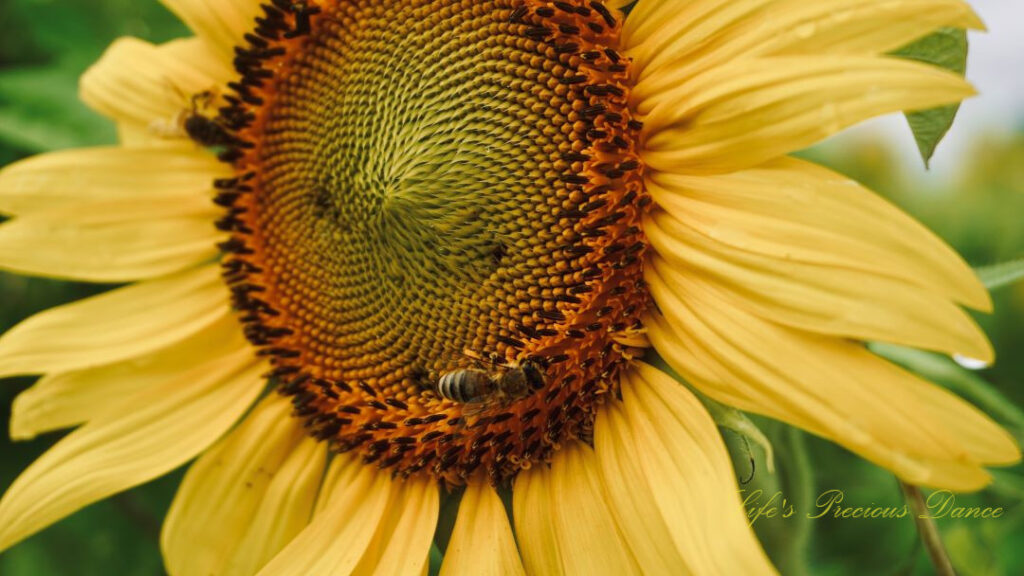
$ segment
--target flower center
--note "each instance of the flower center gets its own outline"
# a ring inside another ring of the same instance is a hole
[[[225,155],[239,176],[218,184],[228,213],[219,225],[233,234],[223,246],[225,274],[249,338],[275,365],[270,379],[291,396],[312,435],[403,474],[429,472],[458,484],[481,469],[497,482],[550,455],[563,441],[587,436],[597,403],[616,386],[618,372],[631,353],[615,341],[636,328],[649,301],[640,265],[646,243],[638,223],[647,203],[636,148],[640,126],[628,108],[629,62],[614,51],[620,26],[600,2],[518,0],[276,0],[236,54],[241,78],[219,120],[237,140]]]

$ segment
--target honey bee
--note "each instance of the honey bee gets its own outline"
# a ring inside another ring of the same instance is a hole
[[[546,381],[543,369],[537,362],[527,360],[520,362],[505,364],[495,364],[496,371],[490,371],[479,368],[463,368],[444,373],[436,380],[435,391],[443,398],[462,404],[472,405],[475,413],[496,405],[506,405],[543,387]]]
[[[210,107],[216,98],[216,93],[212,90],[206,90],[193,95],[188,99],[190,104],[170,119],[153,121],[149,126],[150,132],[162,138],[174,138],[187,137],[204,147],[213,147],[231,144],[231,137],[216,119],[205,115],[203,111]],[[184,95],[175,87],[184,100]]]

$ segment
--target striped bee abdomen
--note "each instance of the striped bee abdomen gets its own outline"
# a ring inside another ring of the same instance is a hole
[[[489,394],[491,386],[491,378],[485,371],[471,369],[462,369],[442,374],[437,383],[437,393],[443,398],[460,403],[467,403],[479,401]]]

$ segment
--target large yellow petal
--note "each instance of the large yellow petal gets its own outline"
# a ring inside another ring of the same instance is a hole
[[[657,369],[641,362],[626,371],[622,384],[623,402],[611,401],[599,414],[595,429],[595,449],[603,471],[612,506],[627,541],[646,574],[688,573],[695,574],[774,574],[774,570],[748,524],[728,454],[714,423],[699,401],[679,383]]]
[[[597,460],[592,449],[581,442],[571,442],[557,452],[550,467],[537,466],[519,474],[514,485],[513,505],[516,531],[527,573],[539,575],[576,574],[616,575],[641,574],[641,569],[624,539],[607,502],[607,495]]]
[[[714,68],[668,90],[648,94],[634,93],[645,124],[645,148],[641,153],[644,162],[653,170],[676,173],[721,173],[757,165],[808,146],[864,120],[892,112],[923,109],[954,103],[974,94],[973,89],[960,76],[931,66],[894,58],[822,55],[742,59]]]
[[[607,488],[609,505],[624,536],[644,574],[689,574],[693,572],[676,546],[671,531],[662,516],[640,464],[640,452],[626,453],[630,450],[636,450],[636,438],[618,402],[609,402],[602,408],[595,425],[595,449]]]
[[[210,58],[218,57],[196,39],[177,40],[160,47],[138,39],[129,37],[116,40],[97,62],[85,72],[80,81],[80,96],[85,103],[97,111],[115,120],[127,123],[153,134],[152,142],[168,141],[185,137],[179,125],[181,113],[191,110],[193,96],[208,90],[220,96],[233,73],[227,65],[209,65]]]
[[[16,440],[30,439],[39,434],[80,424],[108,413],[122,398],[175,378],[197,365],[243,349],[249,345],[242,335],[237,318],[226,315],[209,327],[171,346],[143,356],[93,368],[48,374],[16,397],[13,403],[10,425],[10,436]]]
[[[254,362],[251,351],[247,350],[198,367],[182,376],[124,399],[104,418],[95,420],[66,436],[36,461],[17,478],[0,501],[0,551],[87,505],[157,477],[179,466],[206,448],[237,421],[256,398],[263,386],[260,374],[267,366]]]
[[[227,59],[222,58],[216,48],[200,37],[191,37],[172,40],[156,46],[162,55],[175,66],[174,71],[177,76],[188,85],[200,91],[210,89],[215,85],[217,90],[224,90],[227,83],[238,78],[238,73],[233,63],[234,47],[232,47],[232,57]]]
[[[713,0],[692,0],[682,4],[676,0],[638,0],[627,17],[620,36],[620,43],[625,50],[633,49],[647,41],[660,44],[664,43],[669,39],[655,39],[668,34],[673,34],[675,30],[679,32],[703,25],[706,37],[726,27],[719,23],[734,20],[770,2],[772,0],[735,0],[731,2],[717,2]],[[669,28],[663,24],[672,21],[676,26]],[[724,14],[711,18],[716,12],[721,10]]]
[[[207,327],[230,313],[228,293],[219,276],[218,266],[211,265],[172,276],[128,286],[77,302],[49,309],[25,320],[0,337],[0,377],[15,375],[64,372],[109,364],[135,357],[169,346]]]
[[[813,2],[802,0],[756,0],[735,2],[692,1],[671,11],[661,10],[662,17],[646,22],[633,23],[634,27],[644,26],[645,34],[629,34],[623,40],[623,47],[634,60],[634,72],[640,80],[640,91],[647,94],[669,88],[699,73],[738,59],[781,54],[830,54],[877,55],[889,52],[944,26],[981,29],[983,25],[971,8],[961,0],[820,0]]]
[[[760,166],[731,174],[699,177],[655,172],[647,182],[662,208],[696,230],[704,237],[740,250],[762,253],[777,260],[790,259],[837,268],[847,268],[899,279],[929,287],[963,304],[987,311],[991,309],[991,300],[987,291],[960,256],[933,233],[893,205],[849,178],[812,163],[793,158],[780,158]],[[698,211],[691,219],[690,210]]]
[[[342,454],[335,456],[316,505],[313,521],[259,572],[260,576],[327,574],[343,576],[353,573],[374,537],[385,516],[392,482],[388,473],[363,464],[357,456]]]
[[[167,131],[155,130],[160,126],[167,126],[164,120],[147,126],[131,121],[117,121],[115,126],[119,144],[125,148],[155,148],[178,145],[184,142],[176,136],[169,137]],[[197,146],[195,150],[200,150]]]
[[[208,199],[198,196],[189,197],[149,198],[145,203],[136,200],[106,201],[71,205],[21,216],[0,226],[0,267],[23,274],[96,282],[127,282],[171,274],[213,260],[218,254],[217,244],[227,236],[212,225],[219,212]]]
[[[272,393],[264,399],[240,425],[216,445],[202,455],[190,468],[178,490],[164,523],[161,538],[161,547],[168,573],[174,576],[205,576],[211,574],[223,574],[225,566],[245,536],[267,490],[288,457],[307,436],[298,419],[291,417],[292,405],[288,398]],[[311,513],[313,498],[309,497],[307,514]]]
[[[387,513],[353,573],[357,575],[370,576],[381,574],[400,576],[418,576],[428,567],[429,553],[432,544],[440,507],[439,485],[435,479],[428,477],[416,477],[393,482],[387,506]]]
[[[961,490],[978,489],[989,481],[982,464],[1009,464],[1019,459],[1019,451],[1010,435],[974,407],[945,390],[924,381],[869,353],[864,346],[853,341],[799,331],[763,320],[728,302],[697,274],[667,281],[664,277],[664,265],[654,260],[644,273],[663,317],[653,313],[644,320],[652,343],[669,364],[695,386],[713,398],[745,410],[774,417],[830,439],[891,470],[910,483]]]
[[[802,161],[785,159],[751,170],[720,176],[655,175],[647,184],[659,207],[645,223],[645,230],[659,256],[680,269],[674,275],[698,271],[741,306],[760,317],[805,330],[866,340],[888,341],[991,361],[994,352],[978,326],[950,300],[985,309],[990,307],[989,295],[967,265],[955,252],[917,222],[877,196],[845,178]]]
[[[456,522],[443,561],[440,572],[441,576],[460,576],[470,574],[477,576],[526,576],[503,503],[494,489],[482,482],[471,482],[467,486],[460,503]]]
[[[213,2],[206,0],[161,0],[164,5],[175,14],[201,38],[217,50],[222,60],[229,63],[234,55],[233,48],[243,44],[243,35],[255,27],[254,18],[260,14],[261,2],[250,0],[220,0]]]
[[[832,0],[809,3],[797,0],[785,0],[777,4],[773,12],[780,14],[770,34],[764,34],[758,39],[766,42],[763,48],[766,54],[884,54],[904,46],[942,27],[984,30],[985,25],[969,4],[961,0]]]
[[[0,170],[0,213],[19,215],[94,203],[124,202],[133,201],[144,204],[153,199],[173,199],[192,206],[197,201],[204,202],[210,214],[214,214],[211,200],[214,179],[231,177],[231,169],[212,155],[190,143],[179,143],[174,145],[158,148],[129,149],[125,148],[93,148],[62,151],[39,155],[7,166]]]
[[[251,518],[244,537],[240,541],[220,576],[250,576],[255,574],[296,537],[309,523],[314,505],[320,489],[327,460],[327,445],[308,436],[288,456],[264,492],[255,516]]]
[[[561,574],[563,565],[562,552],[558,542],[556,520],[552,511],[553,473],[544,463],[519,473],[515,480],[512,504],[516,537],[519,547],[523,565],[528,573],[536,576]]]

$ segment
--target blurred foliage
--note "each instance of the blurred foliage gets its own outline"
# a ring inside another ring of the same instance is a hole
[[[1016,260],[981,267],[976,269],[978,276],[986,286],[993,290],[1014,284],[1024,278],[1024,257]]]
[[[133,34],[153,41],[162,41],[184,34],[185,29],[176,19],[156,2],[137,2],[130,0],[109,0],[82,2],[67,0],[4,0],[0,5],[0,25],[5,33],[0,36],[0,137],[5,149],[0,154],[0,161],[8,162],[19,153],[35,153],[47,150],[113,141],[114,131],[110,123],[88,110],[77,98],[77,79],[115,37]]]
[[[902,496],[894,476],[836,446],[773,421],[752,416],[747,422],[723,415],[723,430],[746,494],[760,490],[765,502],[778,493],[796,513],[788,517],[760,518],[753,524],[773,559],[786,574],[846,574],[925,575],[932,571],[909,518],[864,520],[806,517],[824,490],[842,489],[850,506],[903,506]],[[77,101],[77,78],[116,36],[128,34],[159,42],[184,34],[184,28],[153,0],[3,0],[0,4],[0,160],[0,165],[46,150],[112,142],[111,124],[89,111]],[[901,167],[891,149],[877,143],[826,145],[806,154],[860,180],[907,210],[951,243],[974,265],[994,264],[1024,257],[1024,162],[1024,132],[981,140],[963,161],[968,170],[939,186],[924,186]],[[16,576],[59,575],[161,575],[158,541],[159,525],[181,476],[181,471],[92,506],[51,527],[0,556],[0,574]],[[939,519],[938,524],[957,569],[965,576],[1024,574],[1024,467],[994,471],[995,484],[984,492],[956,497],[961,506],[1006,506],[1006,516],[998,520]],[[1024,340],[1024,284],[1018,283],[995,292],[996,314],[976,316],[995,343],[1000,360],[992,369],[968,374],[940,358],[915,357],[936,369],[935,380],[969,396],[1019,435],[1016,406],[1024,406],[1024,356],[1019,353]],[[97,292],[100,287],[0,274],[0,331],[41,309]],[[0,437],[0,487],[5,487],[61,434],[52,434],[32,442],[12,444],[3,433]],[[11,400],[32,382],[29,378],[6,380],[0,388],[0,418],[6,431]],[[754,425],[770,440],[776,466],[772,473],[763,450],[735,432],[747,430]],[[431,560],[436,571],[440,552],[434,549]]]

